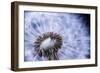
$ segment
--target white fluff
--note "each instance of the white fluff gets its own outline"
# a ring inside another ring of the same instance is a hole
[[[46,39],[41,43],[40,48],[41,49],[47,49],[53,46],[54,46],[55,42],[53,39],[52,41],[50,37]]]

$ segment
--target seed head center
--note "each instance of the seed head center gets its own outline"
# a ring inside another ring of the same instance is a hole
[[[56,40],[50,38],[50,37],[48,38],[47,38],[43,41],[42,42],[40,46],[41,49],[47,49],[53,47],[54,47],[54,46],[56,42]]]

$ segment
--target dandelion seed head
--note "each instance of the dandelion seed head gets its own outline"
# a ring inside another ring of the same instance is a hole
[[[38,37],[35,43],[34,44],[35,49],[38,49],[37,52],[39,51],[39,53],[36,53],[40,55],[38,56],[43,56],[48,57],[51,61],[53,59],[57,59],[57,57],[54,58],[54,54],[57,53],[60,48],[61,48],[62,44],[62,40],[61,36],[56,33],[50,32],[46,32],[48,33],[45,33]],[[52,56],[52,57],[49,56],[53,55]]]
[[[86,17],[91,15],[87,14],[80,14],[68,13],[50,12],[39,12],[29,11],[25,11],[25,29],[24,33],[25,32],[24,36],[25,36],[25,55],[25,61],[37,61],[54,60],[59,60],[76,59],[88,59],[90,56],[90,39],[89,24],[89,20],[85,20]],[[28,54],[27,52],[28,50]]]

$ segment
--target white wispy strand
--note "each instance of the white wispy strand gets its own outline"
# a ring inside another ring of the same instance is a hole
[[[25,42],[25,61],[31,61],[46,60],[43,56],[42,59],[37,54],[34,48],[34,42],[36,41],[37,37],[42,35],[44,33],[49,32],[53,32],[57,33],[62,36],[62,38],[63,42],[62,47],[58,52],[58,56],[60,60],[75,59],[81,59],[88,58],[85,56],[89,54],[90,45],[89,47],[90,39],[90,35],[86,33],[90,32],[89,31],[87,31],[86,25],[85,27],[86,23],[84,23],[83,19],[78,14],[62,13],[57,13],[41,12],[25,12],[25,27],[24,31],[25,35],[24,33],[25,39],[24,38]]]

